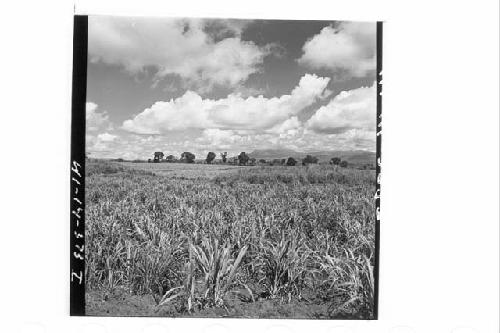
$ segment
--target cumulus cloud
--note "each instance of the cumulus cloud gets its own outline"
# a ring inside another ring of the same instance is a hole
[[[282,142],[289,142],[289,148],[296,147],[292,149],[307,151],[343,150],[365,150],[374,151],[376,136],[374,131],[370,131],[358,129],[351,129],[345,132],[332,134],[319,133],[305,129],[302,134],[294,138],[287,140],[282,140]]]
[[[109,146],[110,142],[103,141],[97,136],[92,135],[87,133],[86,138],[86,151],[92,155],[94,156],[97,153],[110,152],[110,148]]]
[[[118,135],[114,135],[106,132],[98,134],[97,135],[87,131],[86,136],[86,151],[95,157],[114,157],[112,156],[104,156],[100,154],[111,154],[116,153],[115,150],[121,151],[123,144],[120,140],[116,140],[118,137]]]
[[[212,144],[217,145],[223,144],[232,143],[240,139],[241,137],[231,130],[209,129],[203,130],[202,137],[198,141],[202,142],[206,140]]]
[[[281,123],[274,126],[266,131],[266,133],[277,134],[278,134],[282,137],[287,136],[291,136],[295,135],[302,126],[302,123],[299,121],[297,116],[294,116],[290,118]]]
[[[347,132],[353,129],[359,129],[371,131],[375,131],[376,111],[376,88],[375,81],[371,87],[362,87],[348,91],[344,91],[334,97],[327,105],[320,107],[306,123],[307,128],[319,133],[337,134]]]
[[[97,136],[98,139],[105,142],[110,142],[114,141],[117,137],[117,135],[115,135],[108,133],[102,133]]]
[[[232,130],[207,129],[202,132],[201,136],[197,138],[192,142],[188,140],[186,143],[198,151],[223,150],[230,150],[236,147],[244,145],[248,137],[239,134]]]
[[[87,151],[94,157],[101,158],[120,158],[132,159],[139,158],[144,159],[151,158],[154,151],[159,151],[179,157],[182,152],[191,151],[199,158],[204,158],[209,151],[220,152],[227,151],[230,156],[235,156],[242,151],[251,152],[256,149],[274,148],[278,147],[302,151],[351,150],[356,150],[360,149],[374,151],[376,137],[375,132],[358,129],[352,129],[342,133],[334,134],[317,133],[299,126],[293,133],[289,131],[282,133],[241,133],[231,130],[207,129],[196,135],[181,140],[173,138],[167,135],[155,136],[143,136],[131,134],[120,136],[120,140],[115,140],[111,142],[103,142],[95,136],[91,139],[88,135]]]
[[[120,65],[133,75],[149,67],[155,68],[157,79],[170,75],[175,75],[183,79],[187,86],[197,89],[210,89],[214,84],[233,86],[245,81],[251,74],[257,72],[265,56],[271,52],[271,46],[261,47],[250,41],[243,41],[240,37],[244,24],[239,21],[231,20],[219,20],[215,26],[212,21],[197,19],[174,19],[126,18],[99,16],[89,16],[89,51],[90,61]]]
[[[257,149],[280,147],[304,151],[375,149],[376,87],[375,82],[370,86],[342,92],[329,100],[324,100],[325,105],[318,108],[308,120],[301,120],[304,115],[300,110],[325,97],[328,80],[312,75],[305,75],[291,94],[271,98],[257,97],[244,98],[236,95],[217,100],[202,99],[198,94],[191,92],[168,102],[159,102],[133,118],[124,122],[123,127],[129,131],[117,133],[103,128],[108,121],[106,112],[100,111],[95,103],[88,102],[88,114],[101,130],[97,131],[87,131],[87,150],[94,157],[150,158],[153,151],[161,151],[178,156],[184,151],[191,151],[202,158],[210,151],[218,152],[227,151],[231,157],[241,151],[250,152]]]
[[[98,112],[98,104],[91,102],[86,102],[86,131],[96,131],[105,128],[109,128],[111,125],[109,121],[109,117],[106,111]]]
[[[344,71],[355,77],[362,77],[376,69],[376,23],[347,22],[341,24],[335,28],[329,26],[322,29],[320,33],[314,36],[303,45],[303,56],[299,59],[299,63],[317,69],[323,68],[335,71],[339,70]]]
[[[312,105],[319,99],[324,98],[330,93],[326,88],[330,79],[320,77],[306,73],[300,80],[298,85],[292,90],[291,94],[278,97],[267,98],[262,96],[244,98],[239,94],[231,94],[225,98],[216,100],[204,99],[195,92],[188,91],[180,97],[166,102],[157,102],[133,118],[125,121],[122,128],[128,131],[140,134],[161,134],[169,131],[193,128],[199,129],[214,128],[226,130],[233,130],[250,131],[270,129],[296,115],[306,107]],[[296,123],[297,119],[288,121],[284,126],[289,127]]]

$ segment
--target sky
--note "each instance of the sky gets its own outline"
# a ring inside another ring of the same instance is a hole
[[[86,150],[94,158],[148,159],[157,151],[178,156],[185,151],[193,152],[199,158],[204,158],[209,151],[220,152],[227,151],[230,156],[259,149],[291,149],[302,152],[333,150],[358,150],[375,151],[376,89],[376,22],[249,20],[166,18],[140,18],[101,16],[88,16],[88,53]]]

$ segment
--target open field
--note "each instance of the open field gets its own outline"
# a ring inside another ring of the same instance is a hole
[[[119,165],[131,168],[137,170],[151,171],[158,175],[179,178],[188,178],[192,179],[203,178],[208,178],[210,179],[216,176],[224,174],[236,174],[241,169],[246,167],[240,166],[217,164],[203,165],[191,163],[192,164],[184,163],[139,163],[125,162],[123,163],[119,163]]]
[[[118,163],[99,161],[88,161],[86,169],[86,266],[87,315],[116,315],[285,318],[373,318],[374,281],[373,277],[375,225],[375,172],[371,170],[337,169],[331,165],[295,166],[264,166],[244,167],[220,165],[152,163]]]

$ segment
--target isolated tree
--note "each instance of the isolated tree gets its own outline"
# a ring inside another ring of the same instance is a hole
[[[195,157],[195,155],[193,153],[189,152],[183,152],[181,156],[181,160],[186,163],[194,163]]]
[[[220,154],[221,156],[222,162],[225,163],[227,162],[227,152],[224,152]]]
[[[335,165],[339,165],[341,163],[341,159],[337,157],[333,157],[332,159],[331,157],[330,164]]]
[[[289,166],[295,166],[297,162],[293,157],[289,157],[286,162],[286,165]]]
[[[214,152],[209,152],[207,155],[206,159],[206,163],[209,164],[211,164],[214,159],[215,159],[216,155]]]
[[[318,162],[318,158],[311,155],[307,155],[302,161],[302,164],[305,165],[312,164],[316,164]]]
[[[249,157],[245,152],[241,152],[238,156],[238,159],[239,165],[246,165],[249,159]]]
[[[151,159],[149,157],[148,159],[148,163],[151,163]]]
[[[340,167],[345,168],[348,166],[348,162],[344,160],[340,162]]]
[[[164,155],[164,153],[162,152],[154,152],[154,158],[153,162],[158,163],[163,159]]]
[[[171,163],[176,161],[176,157],[173,155],[169,155],[165,158],[166,162]]]

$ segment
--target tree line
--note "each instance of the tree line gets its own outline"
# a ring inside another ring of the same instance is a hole
[[[243,165],[254,165],[259,164],[272,165],[279,165],[294,166],[300,163],[304,166],[318,163],[318,158],[309,154],[301,160],[298,160],[292,157],[280,159],[273,159],[269,160],[263,159],[256,160],[255,158],[251,158],[246,152],[242,152],[234,158],[227,158],[227,152],[222,152],[220,155],[220,161],[222,164]],[[148,162],[158,163],[162,162],[173,163],[195,163],[196,155],[190,152],[183,152],[179,158],[173,155],[165,156],[164,152],[154,152],[154,159],[148,159]],[[342,160],[338,157],[333,157],[329,160],[329,164],[346,168],[348,164],[347,160]],[[207,164],[213,164],[217,155],[213,152],[209,152],[204,161]]]

